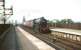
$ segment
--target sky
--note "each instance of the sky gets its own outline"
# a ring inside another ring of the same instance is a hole
[[[23,16],[25,16],[26,20],[30,20],[36,18],[38,18],[44,16],[45,18],[50,20],[55,19],[63,19],[67,18],[71,19],[75,21],[81,21],[81,0],[6,0],[6,4],[7,6],[5,7],[11,7],[9,6],[13,5],[14,13],[14,15],[10,18],[8,19],[11,20],[15,20],[22,21]]]

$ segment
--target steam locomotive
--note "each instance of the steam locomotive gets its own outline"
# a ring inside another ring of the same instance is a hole
[[[24,26],[28,27],[33,29],[33,31],[43,33],[50,33],[51,32],[48,25],[47,20],[43,17],[37,19],[26,21],[24,24]]]

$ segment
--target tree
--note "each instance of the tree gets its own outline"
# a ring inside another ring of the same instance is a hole
[[[73,19],[63,19],[59,22],[62,24],[70,24],[75,23],[71,20]]]

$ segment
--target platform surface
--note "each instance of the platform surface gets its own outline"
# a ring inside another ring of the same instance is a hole
[[[51,29],[49,30],[55,31],[67,33],[71,34],[80,35],[81,35],[81,30],[70,29],[64,28],[53,28],[55,29]]]
[[[27,40],[27,44],[28,45],[24,44],[29,47],[29,50],[55,50],[55,48],[53,48],[39,39],[27,32],[21,28],[19,27],[16,28],[22,33],[22,36],[23,34],[26,39],[27,37],[28,42]]]
[[[3,40],[1,47],[0,45],[0,50],[18,50],[20,49],[16,46],[18,46],[17,41],[15,30],[15,27],[12,27],[9,32],[5,33],[7,34]]]
[[[19,27],[12,27],[8,33],[7,31],[7,34],[4,39],[1,45],[0,46],[0,50],[55,50],[55,48],[53,48],[42,41],[32,35],[21,28]]]

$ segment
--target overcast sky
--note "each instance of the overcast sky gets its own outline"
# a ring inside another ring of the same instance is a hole
[[[70,18],[74,20],[75,21],[81,21],[81,0],[6,0],[6,5],[9,5],[5,7],[7,7],[11,5],[13,5],[14,10],[14,14],[13,17],[9,18],[12,19],[16,19],[20,21],[22,18],[22,16],[26,16],[26,18],[27,20],[40,17],[43,16],[47,19],[59,19]]]

